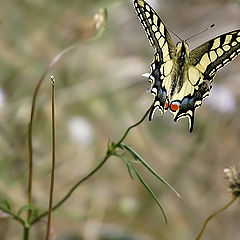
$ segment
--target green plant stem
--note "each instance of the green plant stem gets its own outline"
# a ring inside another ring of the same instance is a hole
[[[232,196],[234,197],[223,207],[212,214],[205,220],[201,230],[196,239],[196,240],[200,240],[204,233],[208,223],[211,219],[217,215],[225,210],[234,203],[237,198],[236,196]]]
[[[52,205],[53,199],[54,184],[55,166],[55,79],[52,75],[51,77],[52,83],[52,160],[51,175],[50,188],[49,201],[48,218],[47,227],[46,240],[49,240],[51,224]]]
[[[29,226],[24,226],[24,230],[23,239],[25,240],[29,240],[29,236],[30,230]]]
[[[51,62],[48,65],[40,77],[35,88],[32,101],[30,119],[28,126],[28,150],[29,154],[28,173],[28,205],[32,204],[32,188],[33,170],[33,156],[32,139],[32,135],[33,123],[35,111],[37,97],[42,83],[45,77],[48,73],[51,68],[60,60],[63,55],[72,50],[76,48],[78,46],[73,45],[69,47],[68,47],[60,52],[57,56],[53,58]],[[30,222],[31,214],[32,210],[30,208],[28,211],[27,217],[27,221]]]
[[[151,105],[151,106],[144,115],[141,119],[140,121],[133,125],[128,128],[121,139],[120,139],[118,143],[113,145],[111,151],[107,150],[107,152],[105,156],[98,166],[94,169],[86,176],[78,181],[69,191],[61,200],[52,207],[52,211],[56,210],[59,207],[66,201],[77,188],[78,186],[84,182],[98,171],[111,156],[115,154],[116,147],[117,148],[118,148],[123,140],[124,140],[131,129],[137,126],[144,121],[144,120],[150,111],[153,105]],[[37,222],[48,214],[48,211],[45,211],[30,222],[31,225],[35,224]]]
[[[25,222],[23,218],[22,218],[18,215],[9,210],[4,208],[0,206],[0,210],[5,213],[12,217],[15,220],[22,224],[24,229],[23,235],[23,239],[25,240],[29,240],[29,225]]]

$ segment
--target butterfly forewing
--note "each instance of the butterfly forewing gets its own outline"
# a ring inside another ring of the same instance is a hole
[[[165,111],[165,107],[167,99],[167,95],[166,90],[164,85],[163,87],[163,79],[166,83],[170,81],[167,78],[167,73],[169,76],[169,72],[171,72],[171,68],[170,64],[165,64],[164,71],[162,70],[164,62],[170,62],[175,56],[176,52],[176,48],[164,24],[155,11],[145,1],[141,0],[135,0],[134,3],[135,9],[151,44],[155,50],[154,60],[150,66],[151,72],[149,79],[152,84],[151,89],[151,93],[155,96],[154,103],[152,110],[149,115],[150,121],[153,117],[154,113],[157,107],[162,113]]]
[[[135,0],[134,3],[135,9],[141,22],[150,42],[153,47],[159,55],[159,61],[163,62],[168,60],[172,58],[175,53],[175,46],[165,26],[162,21],[154,10],[145,1],[141,0]]]
[[[236,30],[222,35],[215,38],[207,42],[196,48],[190,52],[190,63],[202,72],[205,80],[212,81],[217,71],[235,58],[240,52],[240,31]]]

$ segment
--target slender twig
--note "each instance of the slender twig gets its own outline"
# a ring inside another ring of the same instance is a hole
[[[71,45],[73,46],[68,47],[60,52],[57,56],[53,58],[44,71],[40,77],[35,88],[32,101],[30,119],[28,126],[28,143],[29,159],[29,163],[28,170],[29,168],[28,179],[28,205],[32,204],[32,188],[33,168],[33,155],[32,140],[32,136],[33,122],[35,111],[37,96],[41,85],[45,77],[48,73],[51,68],[61,59],[61,57],[70,51],[78,47],[75,45]],[[31,214],[31,209],[29,209],[28,212],[27,218],[28,222],[30,222]]]
[[[112,151],[107,150],[107,152],[104,158],[103,159],[95,169],[94,169],[87,175],[83,178],[78,181],[69,191],[61,200],[52,207],[52,211],[56,210],[59,207],[66,201],[77,188],[77,187],[88,179],[98,171],[111,156],[115,154],[115,149],[119,147],[121,143],[126,137],[130,130],[138,125],[143,122],[146,117],[151,109],[152,108],[152,104],[151,106],[144,115],[141,119],[140,121],[133,125],[128,128],[121,139],[120,139],[118,143],[113,145],[112,147],[113,147]],[[48,214],[48,211],[45,211],[30,222],[31,225],[35,224],[37,222]]]
[[[51,175],[50,188],[49,201],[48,218],[47,227],[46,240],[49,240],[51,224],[52,205],[53,200],[54,182],[55,164],[55,80],[54,76],[51,76],[52,84],[52,160]]]
[[[237,198],[236,196],[232,196],[234,197],[223,207],[212,214],[205,220],[201,230],[196,239],[196,240],[200,240],[202,236],[203,235],[209,221],[214,217],[225,210],[234,203]]]

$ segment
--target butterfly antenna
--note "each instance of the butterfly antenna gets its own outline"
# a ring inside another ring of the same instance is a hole
[[[186,42],[191,39],[205,32],[214,27],[215,27],[215,24],[210,25],[209,27],[198,33],[193,35],[185,40],[185,42]]]
[[[170,29],[167,29],[172,33],[181,41],[183,41],[175,32]]]

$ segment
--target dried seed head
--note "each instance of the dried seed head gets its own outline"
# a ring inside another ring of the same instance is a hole
[[[98,30],[101,26],[106,27],[106,22],[107,18],[106,20],[107,16],[106,9],[99,9],[99,10],[94,16],[94,24],[96,29]]]
[[[236,197],[240,197],[240,172],[238,170],[235,166],[231,166],[233,167],[225,168],[224,171],[226,178],[229,182],[229,191]]]

